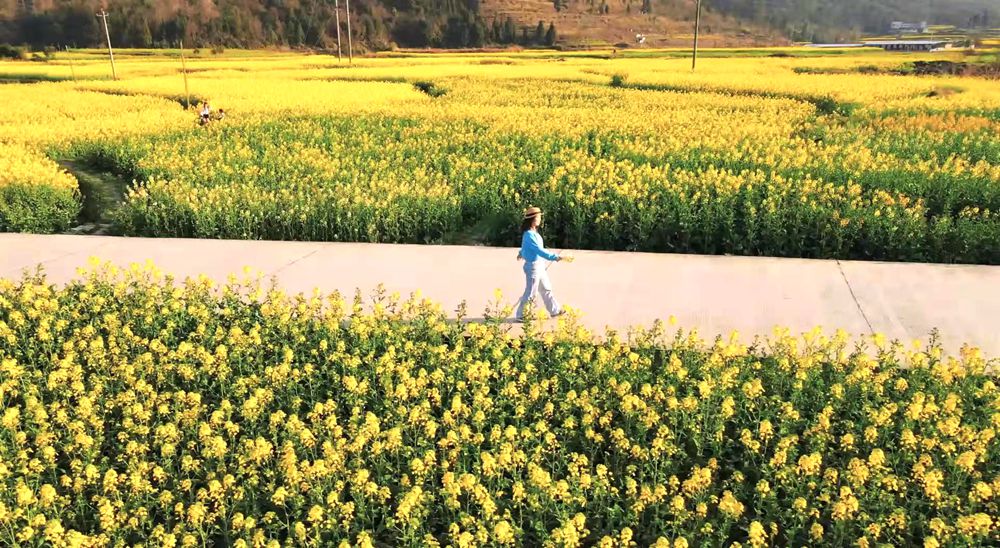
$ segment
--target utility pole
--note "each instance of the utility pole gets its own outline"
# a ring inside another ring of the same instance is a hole
[[[114,59],[112,46],[109,33],[107,19],[108,15],[103,8],[102,11],[96,16],[102,18],[108,46],[109,54],[112,70],[113,75],[113,79],[117,80],[117,77]]]
[[[69,47],[66,45],[65,50],[67,54],[67,57],[71,71],[72,78],[75,84],[77,80],[75,72],[75,68],[72,57],[73,56],[69,55],[70,51]]]
[[[349,60],[350,64],[353,64],[353,51],[351,29],[351,20],[350,13],[349,0],[345,0],[346,5],[347,27],[348,38],[349,52]]]
[[[191,105],[190,101],[190,97],[187,74],[186,69],[186,62],[184,54],[183,42],[184,41],[180,40],[180,54],[182,66],[182,71],[184,83],[186,101],[185,105],[185,109],[189,109]]]
[[[342,62],[341,41],[341,34],[339,14],[339,0],[335,0],[335,10],[336,26],[337,40],[338,62]]]
[[[697,0],[696,5],[695,30],[694,37],[692,60],[692,72],[696,69],[700,28],[700,24],[702,0]]]

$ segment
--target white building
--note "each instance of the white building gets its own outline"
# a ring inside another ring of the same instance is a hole
[[[918,23],[911,23],[899,21],[895,21],[890,24],[890,32],[898,34],[905,33],[915,33],[922,34],[927,32],[928,28],[928,23],[925,21]]]
[[[903,51],[908,52],[937,51],[945,49],[950,49],[954,46],[951,42],[943,40],[892,40],[890,41],[869,41],[864,43],[865,46],[872,47],[879,47],[887,51]]]

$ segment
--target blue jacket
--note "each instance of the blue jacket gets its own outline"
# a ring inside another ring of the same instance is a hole
[[[550,261],[557,261],[560,257],[544,249],[543,240],[540,234],[534,230],[527,230],[522,234],[521,256],[526,262],[528,266],[542,259]]]

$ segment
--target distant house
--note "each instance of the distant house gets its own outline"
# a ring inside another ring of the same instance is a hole
[[[952,43],[944,40],[890,40],[888,41],[867,41],[864,45],[870,47],[879,47],[887,51],[920,52],[937,51],[952,48]]]
[[[927,32],[928,28],[928,24],[926,21],[918,23],[911,23],[899,21],[895,21],[890,24],[889,31],[894,34],[901,34],[905,33],[916,34],[923,34]]]

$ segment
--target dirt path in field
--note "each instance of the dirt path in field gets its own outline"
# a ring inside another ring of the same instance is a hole
[[[586,251],[577,251],[574,264],[553,263],[549,270],[557,297],[581,314],[581,324],[600,333],[607,327],[624,332],[631,326],[651,326],[655,320],[677,319],[677,327],[666,326],[667,331],[696,328],[707,339],[737,330],[745,340],[771,335],[774,326],[784,326],[799,334],[820,325],[828,334],[839,328],[856,337],[880,333],[908,344],[915,339],[925,342],[936,328],[946,351],[956,355],[965,342],[981,348],[988,356],[1000,358],[1000,266],[971,266]],[[369,296],[383,283],[386,292],[405,296],[417,291],[453,311],[464,301],[473,321],[496,303],[495,290],[502,291],[501,304],[513,304],[522,292],[523,275],[514,249],[495,247],[162,239],[53,235],[0,234],[0,277],[16,277],[42,263],[52,282],[60,283],[77,277],[76,270],[92,256],[123,265],[151,260],[163,270],[181,277],[205,274],[223,283],[229,274],[240,276],[247,265],[291,292],[338,291],[350,298],[356,289]]]
[[[128,183],[114,174],[103,171],[79,159],[69,157],[57,159],[58,164],[77,179],[81,193],[82,207],[77,226],[70,229],[67,233],[78,234],[106,235],[111,233],[112,223],[111,214],[122,203]]]

